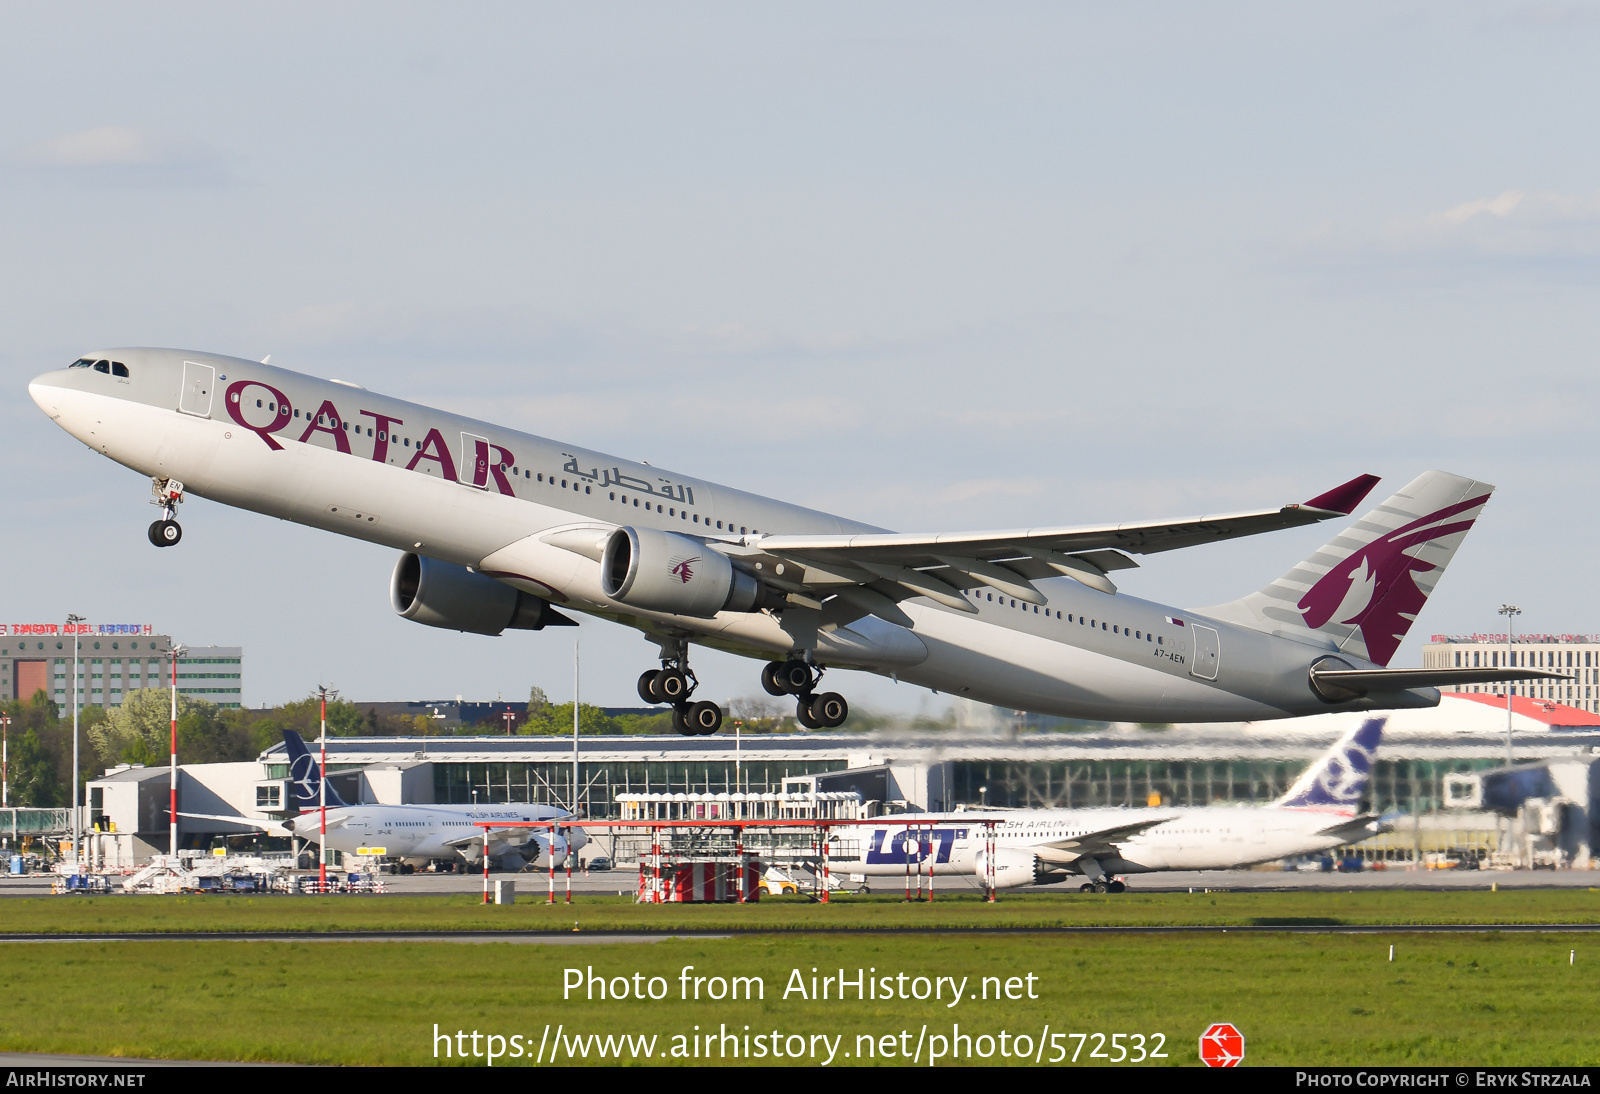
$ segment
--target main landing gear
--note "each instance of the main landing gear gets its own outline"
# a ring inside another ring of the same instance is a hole
[[[699,684],[688,664],[687,642],[680,639],[670,645],[663,645],[662,669],[643,672],[638,681],[637,689],[641,699],[650,704],[671,704],[673,709],[673,728],[684,735],[710,735],[717,732],[723,722],[723,710],[713,701],[692,702],[692,696]]]
[[[795,659],[782,662],[771,662],[762,669],[761,679],[764,690],[773,696],[794,695],[797,699],[797,722],[809,729],[834,728],[842,725],[848,716],[848,704],[842,696],[835,692],[814,693],[822,672],[801,660]]]
[[[1081,885],[1079,891],[1085,893],[1108,893],[1117,894],[1122,893],[1127,889],[1124,881],[1113,879],[1102,879],[1094,882],[1086,882]]]
[[[148,538],[155,547],[167,547],[175,545],[182,539],[182,528],[175,519],[176,506],[183,501],[183,485],[180,481],[155,477],[152,481],[152,503],[162,509],[162,518],[152,523],[148,530]]]

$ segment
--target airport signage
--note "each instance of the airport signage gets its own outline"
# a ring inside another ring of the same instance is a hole
[[[1517,643],[1549,643],[1600,644],[1600,635],[1592,635],[1576,633],[1546,634],[1542,633],[1518,633],[1511,640]],[[1505,643],[1508,636],[1504,633],[1476,633],[1468,635],[1446,635],[1436,634],[1431,636],[1431,642],[1436,643],[1476,644]]]
[[[150,636],[155,633],[152,624],[92,624],[14,623],[0,625],[0,636],[61,636],[84,635],[123,635]]]

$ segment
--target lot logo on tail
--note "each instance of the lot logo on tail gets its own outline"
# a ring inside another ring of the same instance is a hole
[[[1307,626],[1314,630],[1331,623],[1359,626],[1370,660],[1386,666],[1427,598],[1412,575],[1433,571],[1436,565],[1418,559],[1411,553],[1432,540],[1471,529],[1475,517],[1453,522],[1449,519],[1486,503],[1488,494],[1444,508],[1411,522],[1368,543],[1337,564],[1308,591],[1298,604]]]
[[[1353,813],[1358,807],[1371,775],[1385,720],[1371,717],[1340,741],[1297,781],[1286,796],[1275,804],[1283,808],[1330,810]]]
[[[319,792],[321,780],[317,762],[298,733],[291,730],[283,731],[286,751],[289,757],[289,773],[299,808],[304,809],[317,808],[322,804]],[[327,787],[326,804],[330,807],[346,805],[330,783]]]
[[[1213,1023],[1199,1038],[1199,1056],[1208,1067],[1235,1067],[1241,1063],[1245,1054],[1245,1040],[1241,1031],[1231,1023]]]

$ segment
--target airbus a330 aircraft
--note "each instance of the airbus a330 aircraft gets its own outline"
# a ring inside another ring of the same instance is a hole
[[[1227,604],[1191,612],[1120,593],[1108,575],[1138,565],[1129,557],[1319,522],[1350,513],[1378,480],[1364,475],[1302,503],[1252,512],[1095,526],[1046,526],[987,532],[896,533],[657,468],[256,362],[176,349],[98,350],[29,384],[30,395],[54,421],[94,450],[149,477],[164,515],[149,528],[153,544],[171,547],[182,535],[174,514],[187,493],[400,550],[389,588],[396,612],[418,623],[487,635],[572,623],[558,606],[637,627],[660,647],[660,665],[638,679],[642,699],[672,705],[680,733],[714,733],[723,719],[715,702],[695,702],[690,642],[768,661],[760,679],[769,693],[796,696],[798,721],[811,728],[838,726],[848,716],[845,698],[817,686],[826,667],[861,669],[957,696],[1044,714],[1128,721],[1256,720],[1324,712],[1435,705],[1438,685],[1534,677],[1535,670],[1384,668],[1494,488],[1438,470],[1424,473],[1264,589]]]
[[[1299,778],[1282,798],[1264,807],[1214,806],[1189,808],[1038,810],[1008,811],[996,829],[994,875],[997,888],[1061,882],[1070,876],[1084,876],[1083,891],[1122,892],[1126,886],[1114,876],[1161,871],[1228,869],[1328,850],[1379,833],[1379,817],[1356,813],[1367,788],[1385,720],[1372,717],[1348,732]],[[919,870],[925,874],[975,876],[982,882],[987,872],[986,832],[961,813],[916,814],[914,829],[895,824],[873,829],[864,848],[853,847],[854,835],[834,837],[829,856],[833,871],[871,877],[900,877]]]
[[[486,848],[491,861],[513,852],[529,862],[539,860],[559,866],[589,842],[582,828],[535,829],[522,827],[478,827],[491,822],[561,821],[573,814],[555,807],[530,804],[466,805],[410,805],[352,804],[345,802],[329,781],[325,786],[316,761],[297,732],[284,730],[285,746],[298,816],[281,821],[259,821],[241,816],[184,813],[180,816],[230,823],[318,844],[321,837],[321,806],[326,805],[327,849],[353,854],[395,858],[416,865],[459,858],[477,864]]]

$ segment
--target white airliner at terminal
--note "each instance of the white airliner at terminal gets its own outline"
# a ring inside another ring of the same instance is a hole
[[[898,533],[689,476],[249,360],[174,349],[95,351],[30,383],[32,399],[73,438],[149,478],[164,515],[148,531],[155,547],[179,547],[178,508],[188,494],[392,547],[398,554],[388,588],[395,611],[421,624],[488,635],[571,623],[570,611],[634,626],[659,647],[659,664],[639,676],[640,698],[671,705],[680,734],[715,734],[724,719],[720,704],[696,697],[691,645],[713,646],[766,663],[759,680],[769,694],[794,696],[798,721],[809,728],[839,727],[848,717],[848,698],[823,684],[828,669],[859,669],[966,699],[1047,715],[1136,722],[1217,722],[1435,706],[1441,687],[1557,677],[1544,670],[1481,666],[1390,667],[1399,645],[1492,494],[1491,485],[1446,471],[1424,471],[1342,529],[1320,550],[1232,602],[1194,610],[1146,601],[1121,590],[1111,576],[1137,567],[1135,556],[1349,517],[1378,481],[1364,474],[1303,501],[1249,512],[1099,525],[1036,524],[1011,530]]]

